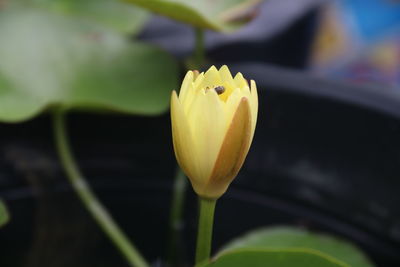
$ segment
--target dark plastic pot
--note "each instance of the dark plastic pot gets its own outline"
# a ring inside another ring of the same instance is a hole
[[[216,212],[214,246],[215,251],[229,240],[254,228],[279,224],[303,226],[312,230],[327,232],[349,239],[364,249],[378,266],[400,266],[400,222],[400,194],[400,126],[399,93],[381,88],[369,88],[317,79],[304,74],[266,66],[242,65],[231,66],[233,71],[241,70],[247,77],[257,79],[260,98],[259,120],[253,145],[245,165],[227,193],[219,200]],[[17,125],[0,124],[0,197],[6,200],[12,215],[12,222],[0,231],[0,257],[2,266],[125,266],[123,260],[93,222],[71,191],[59,167],[52,142],[50,118],[44,116],[29,122]],[[156,118],[75,114],[70,116],[70,134],[73,147],[79,162],[98,195],[147,258],[156,264],[164,253],[173,173],[176,165],[173,153],[168,113]],[[185,207],[183,253],[190,264],[193,255],[195,239],[197,202],[191,189],[187,193],[188,201]]]

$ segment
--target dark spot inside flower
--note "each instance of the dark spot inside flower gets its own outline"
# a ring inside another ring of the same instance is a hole
[[[214,88],[215,92],[219,95],[224,93],[225,91],[225,90],[224,86],[218,86]]]

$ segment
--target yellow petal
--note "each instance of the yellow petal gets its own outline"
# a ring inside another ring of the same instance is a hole
[[[189,110],[193,103],[196,93],[200,90],[199,86],[203,80],[204,78],[204,73],[199,73],[201,74],[197,74],[197,76],[195,79],[195,81],[190,83],[187,88],[187,92],[184,98],[181,99],[181,102],[183,106],[185,114],[187,114]]]
[[[224,65],[220,68],[219,72],[223,83],[225,82],[229,84],[231,85],[229,86],[235,87],[235,83],[232,76],[230,71],[228,67],[225,65]]]
[[[204,73],[197,73],[196,76],[197,76],[193,82],[188,86],[188,90],[187,94],[183,100],[182,98],[182,106],[183,104],[185,114],[189,113],[188,112],[188,111],[192,105],[194,100],[194,98],[198,91],[201,90],[200,86],[202,82],[204,79]]]
[[[258,94],[255,81],[253,80],[250,81],[251,91],[251,99],[250,97],[251,103],[250,103],[252,114],[252,130],[254,136],[254,133],[257,121],[258,111]]]
[[[226,119],[226,128],[230,127],[231,122],[235,114],[239,104],[243,96],[241,93],[241,92],[240,88],[236,88],[231,94],[228,98],[225,105]]]
[[[248,86],[248,84],[246,80],[245,80],[243,76],[240,72],[238,73],[237,73],[234,79],[236,86],[236,87],[240,88],[244,88],[244,87]]]
[[[210,90],[206,92],[201,91],[196,95],[195,100],[187,116],[189,122],[189,126],[193,135],[193,140],[194,144],[190,149],[192,153],[196,154],[197,162],[194,164],[197,164],[199,169],[199,175],[192,178],[198,182],[204,184],[207,178],[209,177],[212,170],[226,131],[225,122],[225,114],[221,103],[215,91]]]
[[[198,88],[200,88],[200,86],[204,79],[204,73],[202,72],[203,73],[199,73],[196,78],[194,82],[193,87],[197,89]]]
[[[192,71],[188,71],[185,76],[180,89],[179,94],[179,99],[182,103],[184,102],[189,90],[190,85],[193,83],[193,73]]]
[[[251,112],[248,98],[243,97],[240,102],[229,128],[226,134],[210,177],[205,187],[199,192],[196,191],[199,195],[208,198],[217,198],[224,193],[231,182],[236,176],[240,169],[243,163],[249,149],[251,136]]]
[[[221,76],[215,66],[211,66],[204,75],[204,79],[200,86],[201,88],[212,87],[217,86],[222,84]]]
[[[193,86],[193,83],[188,86],[188,91],[185,97],[181,102],[184,110],[184,113],[187,114],[189,109],[190,109],[192,105],[195,98],[195,96],[197,92]]]
[[[194,164],[196,160],[193,153],[191,153],[191,149],[193,146],[193,139],[191,131],[186,118],[184,114],[182,106],[179,100],[175,91],[173,91],[171,97],[171,118],[172,128],[173,142],[175,154],[178,162],[180,166],[184,172],[188,177],[193,177],[198,173],[197,166]]]

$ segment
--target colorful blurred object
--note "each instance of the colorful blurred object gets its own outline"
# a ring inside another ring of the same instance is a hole
[[[329,5],[322,11],[319,31],[315,42],[313,55],[311,61],[311,67],[314,72],[331,77],[353,81],[359,83],[370,83],[396,86],[400,85],[400,1],[378,0],[341,0]]]

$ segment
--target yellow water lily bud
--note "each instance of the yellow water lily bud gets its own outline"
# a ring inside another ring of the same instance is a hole
[[[190,71],[185,76],[178,96],[176,92],[172,91],[171,104],[171,117],[174,149],[177,160],[184,173],[188,176],[195,191],[198,195],[205,198],[216,199],[221,196],[238,173],[247,154],[253,138],[256,125],[258,108],[258,99],[256,85],[252,79],[249,85],[240,72],[233,78],[227,66],[222,66],[219,70],[213,66],[205,73]]]

